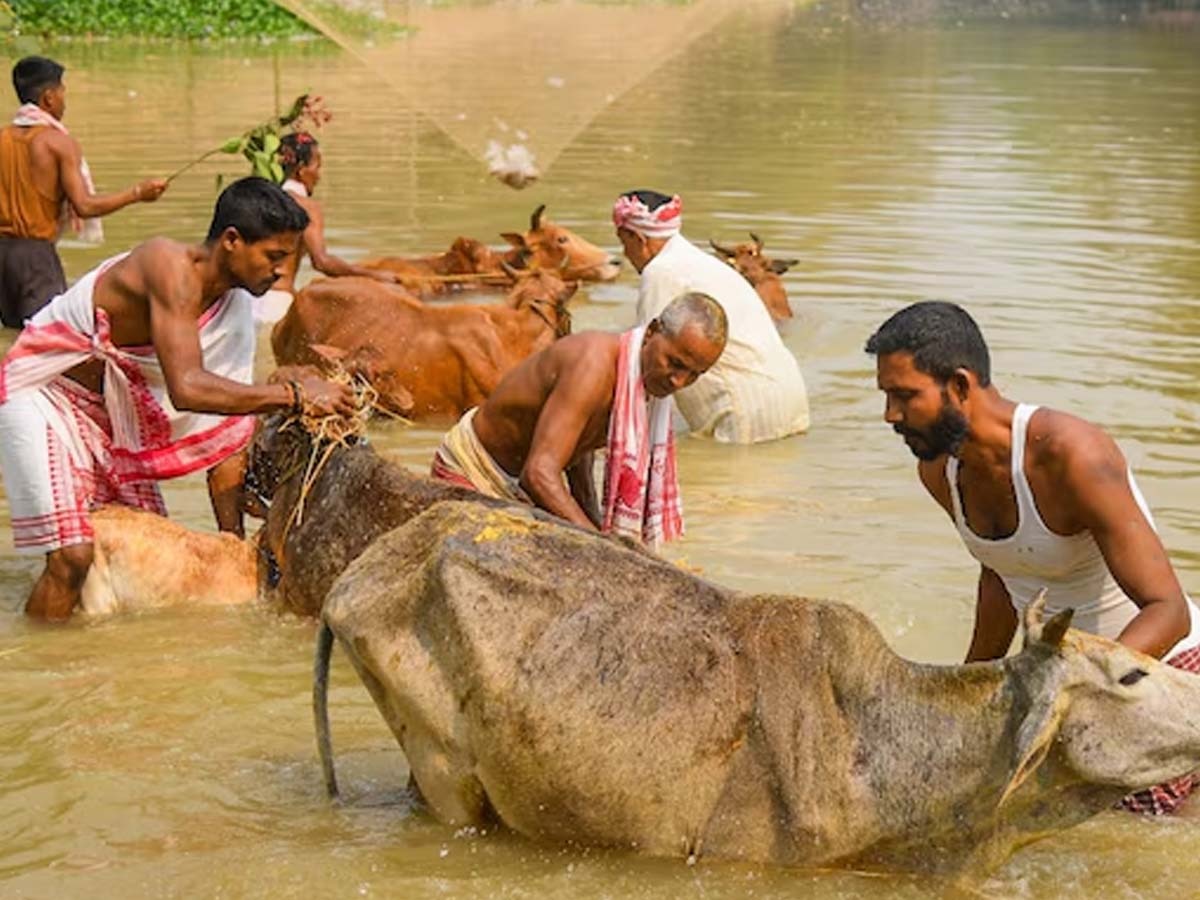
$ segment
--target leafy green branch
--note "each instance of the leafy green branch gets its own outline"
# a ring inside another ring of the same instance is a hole
[[[201,162],[218,154],[241,155],[250,163],[252,174],[280,183],[284,181],[285,173],[278,157],[283,135],[312,128],[319,129],[333,117],[325,108],[321,97],[306,93],[297,97],[286,114],[273,117],[191,160],[167,178],[168,183]]]

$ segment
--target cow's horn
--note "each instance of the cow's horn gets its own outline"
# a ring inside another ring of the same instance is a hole
[[[1026,645],[1040,642],[1056,647],[1062,644],[1066,631],[1070,628],[1074,612],[1072,607],[1055,614],[1049,621],[1043,622],[1047,591],[1043,587],[1024,610],[1023,621]]]
[[[719,254],[723,256],[732,258],[736,255],[734,251],[717,243],[717,242],[711,239],[709,241],[711,247]]]
[[[757,251],[761,254],[763,249],[763,243],[761,239],[758,235],[751,231],[749,234],[752,240],[756,246]]]
[[[540,204],[531,215],[530,226],[532,231],[537,231],[541,226],[541,220],[546,207],[545,204]]]
[[[1041,638],[1042,622],[1047,592],[1044,586],[1025,608],[1023,614],[1023,625],[1027,641],[1035,641]]]

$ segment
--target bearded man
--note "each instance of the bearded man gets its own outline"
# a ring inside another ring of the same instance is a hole
[[[1073,626],[1114,640],[1187,671],[1200,672],[1200,612],[1183,591],[1155,529],[1152,517],[1120,448],[1101,428],[1067,413],[1010,401],[991,383],[989,350],[976,323],[960,306],[943,302],[924,302],[907,307],[888,319],[868,340],[865,350],[876,356],[878,387],[886,394],[885,417],[918,459],[918,475],[927,490],[949,515],[968,551],[980,564],[974,632],[965,661],[991,660],[1005,656],[1017,629],[1018,614],[1045,588],[1047,615],[1074,608]],[[1173,812],[1193,790],[1194,775],[1126,797],[1124,805],[1135,812]]]

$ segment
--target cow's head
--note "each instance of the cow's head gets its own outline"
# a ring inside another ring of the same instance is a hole
[[[504,262],[504,270],[515,283],[506,296],[506,303],[513,309],[530,311],[540,318],[552,331],[557,339],[570,333],[572,324],[567,304],[578,288],[578,281],[566,281],[556,272],[539,269],[525,270],[515,269]]]
[[[731,247],[710,240],[710,245],[721,259],[735,268],[753,284],[772,275],[779,276],[785,273],[799,261],[795,259],[772,259],[766,256],[763,250],[763,242],[755,233],[750,232],[751,242],[744,242]]]
[[[510,232],[501,235],[515,248],[508,261],[518,268],[549,269],[559,271],[565,279],[602,282],[614,280],[620,272],[620,260],[566,228],[546,220],[544,216],[545,206],[541,205],[536,208],[531,217],[529,230],[522,234]]]
[[[719,257],[738,271],[756,289],[774,320],[779,320],[793,317],[793,313],[787,298],[786,291],[780,277],[799,261],[795,259],[770,259],[763,253],[763,241],[754,233],[750,232],[751,242],[744,242],[731,247],[710,240],[710,245]]]
[[[1200,675],[1183,671],[1101,637],[1069,629],[1072,612],[1068,610],[1043,623],[1044,593],[1027,608],[1024,618],[1025,646],[1021,653],[1009,660],[1020,711],[1011,777],[1002,797],[1007,799],[1053,754],[1055,779],[1112,792],[1111,799],[1200,769]]]
[[[482,242],[472,238],[458,237],[452,244],[447,254],[446,274],[469,274],[493,272],[500,272],[502,256]]]

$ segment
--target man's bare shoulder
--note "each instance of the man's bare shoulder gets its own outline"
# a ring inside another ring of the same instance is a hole
[[[146,241],[133,249],[127,258],[120,263],[121,274],[130,279],[135,279],[146,292],[160,292],[166,289],[177,289],[198,280],[195,264],[196,258],[196,248],[192,245],[164,237],[157,237]]]
[[[1071,414],[1047,408],[1040,408],[1031,415],[1028,427],[1027,451],[1035,468],[1048,470],[1064,476],[1073,475],[1084,477],[1118,473],[1124,478],[1125,459],[1114,439],[1098,425]]]
[[[310,196],[305,196],[288,191],[288,195],[309,215],[310,219],[322,217],[322,208],[319,201]]]
[[[595,368],[613,365],[620,350],[620,335],[599,331],[587,331],[568,335],[555,341],[551,346],[550,353],[559,362],[573,367],[590,367]]]
[[[39,133],[33,137],[32,142],[36,145],[40,145],[49,149],[56,153],[68,153],[77,154],[82,150],[79,142],[70,134],[49,126],[41,128]]]

